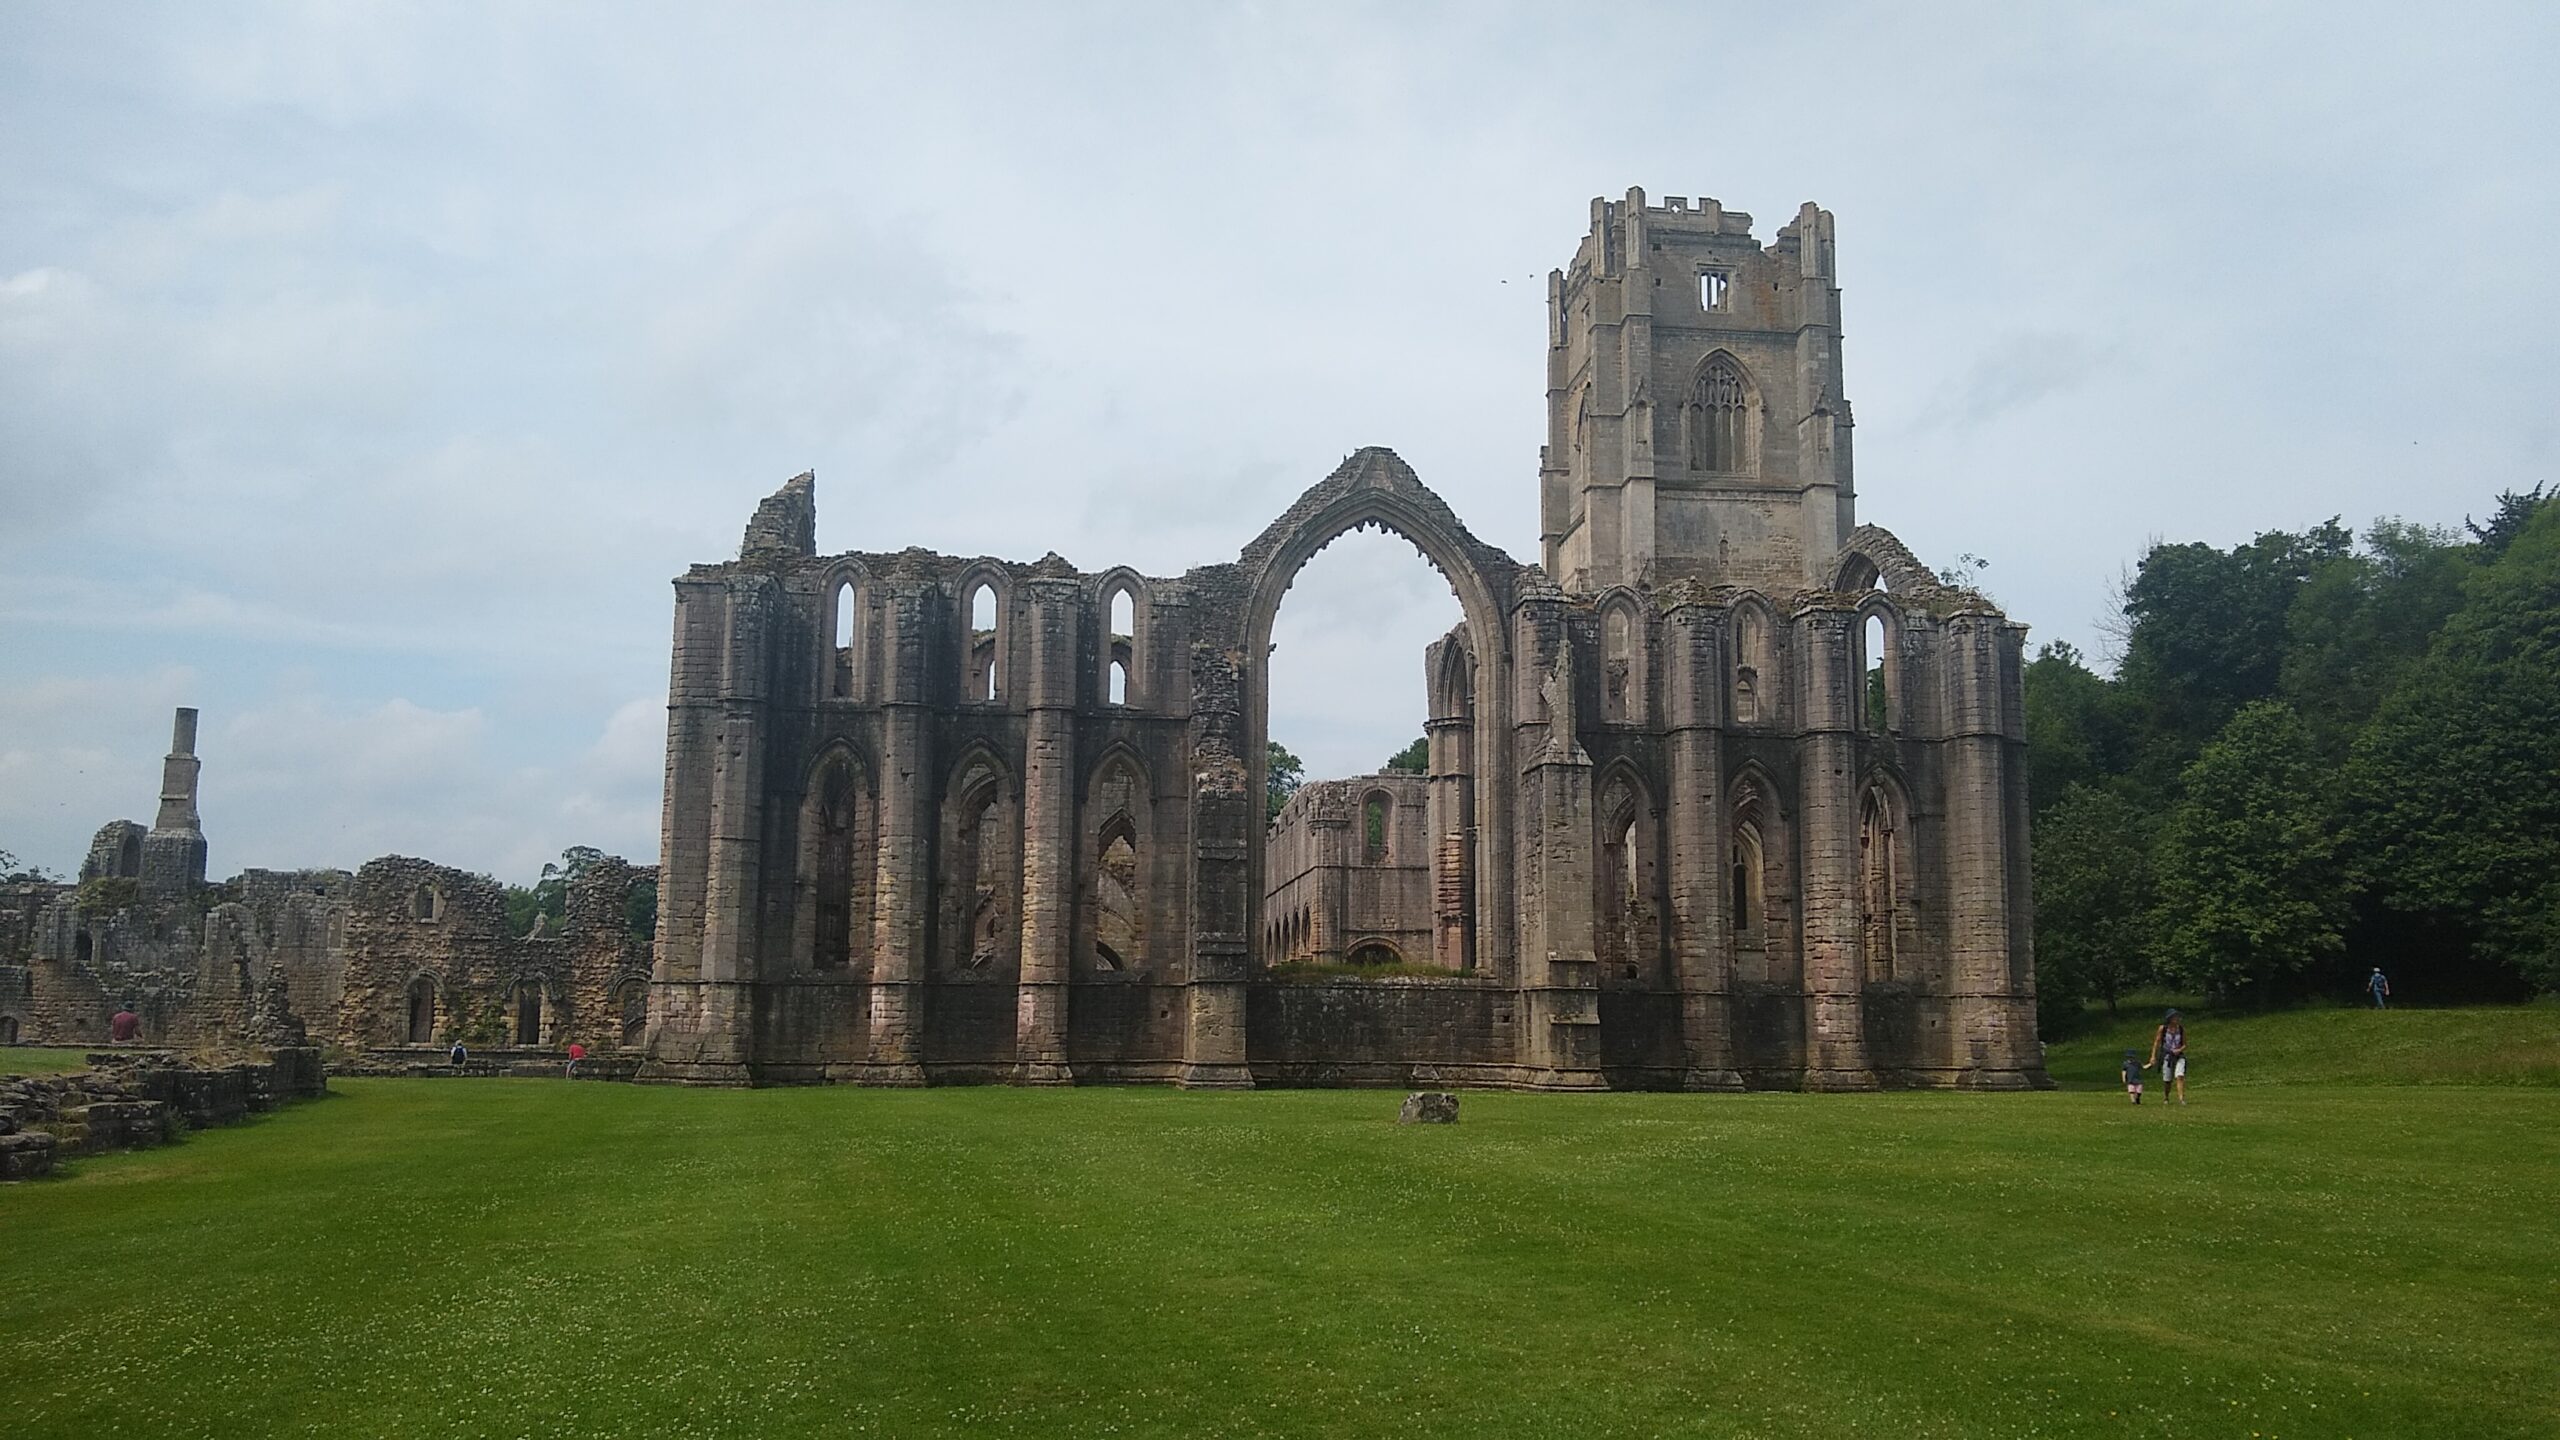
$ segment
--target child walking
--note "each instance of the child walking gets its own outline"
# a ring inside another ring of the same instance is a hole
[[[2136,1049],[2126,1048],[2122,1056],[2122,1075],[2131,1104],[2139,1105],[2142,1099],[2144,1066],[2140,1053]]]

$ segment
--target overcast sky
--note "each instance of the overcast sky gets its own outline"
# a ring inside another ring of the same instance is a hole
[[[1170,573],[1224,559],[1357,446],[1395,447],[1482,537],[1534,560],[1546,272],[1571,256],[1595,194],[1715,195],[1768,237],[1807,198],[1836,211],[1862,519],[1892,527],[1929,563],[1978,554],[1992,594],[2044,639],[2093,648],[2109,582],[2151,537],[2231,542],[2336,516],[2452,524],[2556,473],[2560,89],[2554,6],[1664,6],[592,5],[11,5],[0,9],[0,848],[66,872],[104,820],[151,817],[171,706],[203,708],[204,812],[216,874],[413,853],[523,881],[570,843],[654,856],[672,575],[731,555],[756,499],[814,467],[821,549],[925,547]],[[1272,732],[1322,775],[1370,769],[1420,729],[1420,649],[1457,607],[1408,545],[1372,534],[1344,539],[1310,565],[1281,613]]]

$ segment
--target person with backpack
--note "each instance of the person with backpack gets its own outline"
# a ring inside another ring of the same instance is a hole
[[[2383,971],[2378,967],[2374,967],[2371,972],[2367,986],[2375,1008],[2379,1009],[2388,1008],[2388,1000],[2391,993],[2391,986]]]

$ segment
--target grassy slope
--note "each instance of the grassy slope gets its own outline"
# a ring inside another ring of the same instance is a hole
[[[1398,1129],[1392,1094],[812,1090],[722,1093],[532,1081],[344,1081],[337,1097],[162,1151],[84,1161],[73,1180],[0,1189],[0,1405],[13,1436],[97,1433],[1143,1435],[2535,1435],[2560,1430],[2560,1089],[2231,1084],[2251,1032],[2274,1021],[2198,1022],[2195,1105],[2135,1111],[2106,1089],[2037,1096],[1469,1096],[1456,1129]],[[2110,1036],[2055,1050],[2058,1068],[2107,1070]]]
[[[2256,1014],[2185,1009],[2192,1085],[2505,1085],[2560,1086],[2560,1004],[2548,1000],[2528,1006],[2431,1009],[2318,1008]],[[2127,1005],[2122,1015],[2048,1051],[2049,1070],[2065,1084],[2120,1088],[2120,1053],[2130,1047],[2146,1057],[2163,1009],[2155,1004]]]
[[[23,1046],[0,1047],[0,1075],[31,1075],[63,1073],[87,1069],[87,1050]]]

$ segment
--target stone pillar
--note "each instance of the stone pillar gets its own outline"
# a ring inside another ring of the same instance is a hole
[[[2011,919],[2011,798],[2007,764],[2009,707],[2003,702],[2002,621],[1991,615],[1960,615],[1947,624],[1950,719],[1944,766],[1948,819],[1946,869],[1952,974],[1950,993],[1958,1086],[1967,1088],[2022,1089],[2040,1080],[2031,989],[2023,997],[2013,979]]]
[[[1721,612],[1690,603],[1669,610],[1662,624],[1669,797],[1667,807],[1670,924],[1685,1057],[1684,1089],[1739,1090],[1743,1083],[1733,1057],[1731,1009],[1732,948],[1729,927],[1727,822],[1720,728],[1724,697]]]
[[[1024,583],[1027,604],[1016,612],[1030,623],[1029,682],[1021,687],[1030,711],[1024,773],[1023,892],[1020,966],[1017,994],[1016,1080],[1025,1084],[1071,1084],[1065,1049],[1076,865],[1075,725],[1081,587],[1072,579],[1039,578]]]
[[[743,1084],[752,1080],[755,981],[760,977],[757,956],[771,640],[780,600],[773,580],[761,574],[732,581],[727,588],[714,727],[711,736],[701,934],[693,1039],[676,1074],[697,1082]]]
[[[1862,998],[1864,978],[1860,950],[1858,817],[1855,735],[1864,699],[1864,676],[1856,675],[1851,633],[1854,616],[1841,610],[1809,609],[1795,616],[1801,686],[1799,754],[1802,873],[1799,886],[1804,979],[1807,991],[1806,1088],[1820,1090],[1873,1089],[1877,1083],[1866,1061]]]
[[[1426,673],[1431,677],[1432,713],[1426,723],[1427,759],[1426,833],[1430,854],[1433,919],[1432,953],[1435,963],[1457,970],[1475,969],[1474,899],[1476,822],[1474,814],[1471,704],[1468,691],[1473,679],[1462,647],[1445,638],[1426,651]]]
[[[934,664],[949,657],[934,642],[938,630],[932,590],[901,584],[887,594],[876,664],[882,709],[869,1023],[870,1052],[867,1081],[890,1085],[920,1085],[927,933],[932,894],[926,864],[933,833],[932,733],[926,710]],[[955,660],[941,667],[946,674],[959,671]]]
[[[1353,823],[1341,796],[1328,791],[1317,796],[1304,813],[1304,831],[1310,851],[1310,865],[1306,882],[1314,892],[1309,908],[1309,957],[1318,963],[1341,964],[1346,959],[1345,908]],[[1359,803],[1356,794],[1349,803],[1355,813]]]
[[[1522,936],[1523,1084],[1538,1089],[1605,1089],[1600,1065],[1598,960],[1595,949],[1592,864],[1592,763],[1579,741],[1574,659],[1560,603],[1542,598],[1521,606],[1516,647],[1522,675],[1540,677],[1535,707],[1523,696],[1519,713],[1543,717],[1534,750],[1525,732],[1521,740],[1529,761],[1522,770],[1521,853],[1534,893],[1524,897]]]
[[[1191,741],[1193,783],[1190,917],[1193,937],[1184,1056],[1179,1082],[1184,1088],[1245,1089],[1254,1085],[1247,1061],[1247,1000],[1254,906],[1249,895],[1252,845],[1264,819],[1263,798],[1247,792],[1248,771],[1238,750],[1242,725],[1237,661],[1200,646],[1193,651]]]

